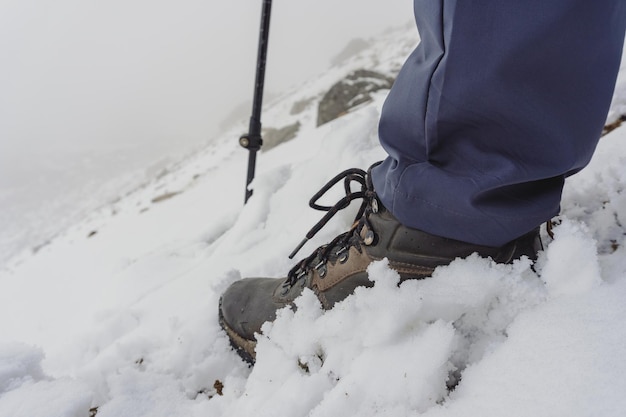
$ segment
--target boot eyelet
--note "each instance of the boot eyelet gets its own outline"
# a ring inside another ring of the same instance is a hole
[[[320,278],[324,278],[325,277],[327,273],[327,269],[326,264],[325,262],[320,262],[315,268]]]
[[[375,239],[375,235],[373,231],[369,230],[368,230],[363,240],[363,241],[366,246],[369,246],[373,244]]]
[[[379,207],[378,202],[376,198],[373,198],[371,203],[372,213],[377,214],[379,210]]]
[[[335,254],[339,257],[338,258],[339,263],[343,264],[344,263],[348,260],[349,254],[349,253],[346,247],[343,247],[337,251],[336,252]]]

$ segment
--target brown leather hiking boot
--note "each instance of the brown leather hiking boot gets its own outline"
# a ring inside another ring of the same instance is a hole
[[[509,263],[524,255],[534,260],[541,247],[538,228],[500,247],[487,247],[440,237],[403,226],[378,200],[372,186],[369,174],[361,170],[354,169],[343,172],[334,178],[313,197],[310,206],[327,212],[323,219],[310,231],[291,257],[339,210],[348,206],[356,197],[364,200],[351,229],[320,248],[294,266],[285,278],[249,278],[233,283],[220,298],[219,315],[220,322],[240,356],[252,364],[255,359],[255,333],[260,333],[263,323],[274,320],[278,309],[292,304],[305,288],[310,288],[318,297],[324,309],[330,309],[338,302],[352,294],[355,288],[361,286],[368,287],[373,286],[366,271],[371,262],[385,258],[389,259],[389,266],[400,274],[401,280],[428,278],[437,266],[448,264],[456,258],[466,257],[475,252],[484,257],[490,257],[497,263]],[[320,206],[315,203],[325,192],[343,179],[347,196],[331,207]],[[362,186],[359,192],[351,192],[350,185],[354,180]]]

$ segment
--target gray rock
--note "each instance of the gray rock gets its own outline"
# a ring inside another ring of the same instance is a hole
[[[293,103],[290,113],[292,115],[296,115],[302,113],[311,103],[315,101],[316,97],[312,97],[304,99],[303,99]]]
[[[300,127],[300,123],[296,121],[296,123],[279,128],[273,128],[269,127],[263,129],[262,135],[263,143],[262,150],[268,150],[295,137]]]
[[[390,89],[393,83],[392,78],[380,73],[368,70],[356,70],[348,75],[330,88],[319,103],[318,111],[317,126],[321,125],[337,118],[346,113],[351,109],[372,99],[371,93],[383,89]]]

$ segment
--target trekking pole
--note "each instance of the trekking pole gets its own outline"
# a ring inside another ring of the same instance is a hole
[[[248,200],[254,191],[248,188],[255,176],[256,157],[257,151],[262,147],[261,126],[261,113],[265,72],[270,20],[271,4],[271,0],[264,0],[262,10],[258,50],[252,113],[250,118],[249,129],[248,133],[240,137],[239,141],[240,145],[249,150],[248,166],[246,184],[244,205]]]

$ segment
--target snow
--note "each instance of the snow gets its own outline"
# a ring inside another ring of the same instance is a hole
[[[377,141],[376,127],[385,92],[378,92],[373,101],[332,122],[315,128],[315,105],[290,115],[292,104],[320,96],[336,79],[363,65],[388,74],[395,71],[415,40],[405,29],[388,33],[363,52],[269,104],[263,124],[278,127],[300,121],[298,137],[260,154],[253,198],[243,207],[246,154],[235,141],[245,127],[226,132],[221,139],[138,190],[85,217],[36,252],[22,252],[0,271],[0,417],[241,416],[415,416],[444,417],[525,416],[622,416],[626,406],[626,325],[626,248],[625,243],[626,127],[618,128],[602,139],[590,167],[568,180],[553,240],[543,233],[545,249],[534,266],[526,258],[505,266],[474,255],[437,269],[431,278],[397,285],[399,278],[384,260],[370,265],[368,272],[376,286],[360,289],[326,313],[310,290],[297,300],[297,310],[283,309],[274,323],[265,323],[257,348],[257,364],[250,369],[232,350],[216,319],[219,296],[230,283],[245,276],[282,276],[293,264],[286,256],[321,215],[306,206],[310,196],[341,169],[367,166],[385,156]],[[346,229],[352,221],[357,205],[335,217],[302,251],[308,252]],[[626,87],[621,76],[616,97],[624,97]]]

